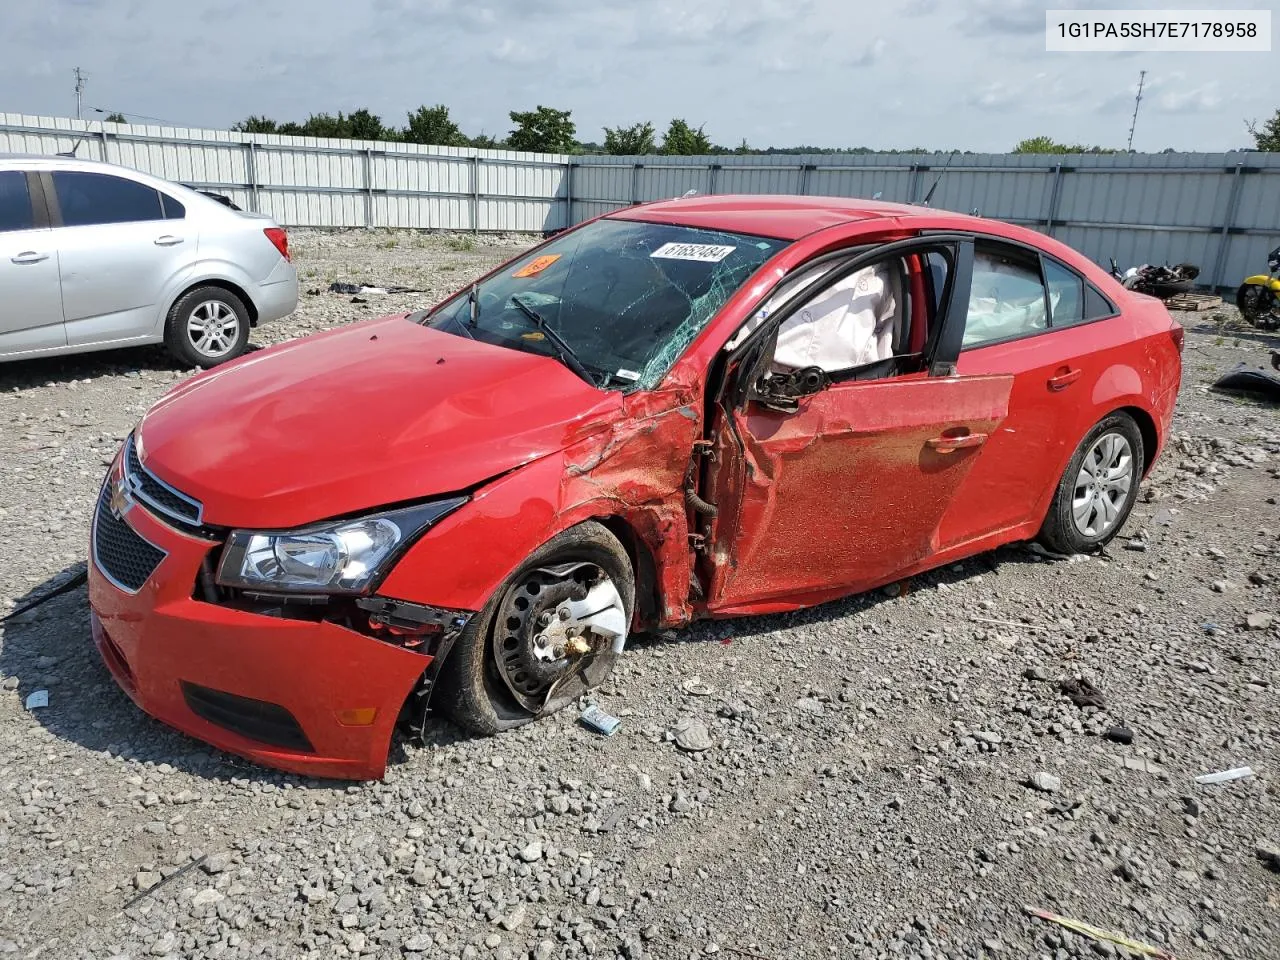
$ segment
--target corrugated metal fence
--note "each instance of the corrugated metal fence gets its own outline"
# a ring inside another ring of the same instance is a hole
[[[945,154],[908,155],[659,157],[582,157],[115,124],[0,113],[0,152],[57,153],[82,140],[77,154],[107,160],[229,195],[242,207],[267,213],[288,226],[425,228],[494,231],[550,231],[625,205],[686,193],[777,193],[872,197],[904,202],[921,201],[946,161]],[[1217,154],[1015,155],[956,155],[930,204],[1027,225],[1051,234],[1103,264],[1112,256],[1121,264],[1191,261],[1201,266],[1203,283],[1230,286],[1264,266],[1266,252],[1280,244],[1280,154],[1250,153]]]

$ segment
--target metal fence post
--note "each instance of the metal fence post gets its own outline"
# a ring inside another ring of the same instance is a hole
[[[1046,217],[1045,233],[1052,237],[1052,228],[1057,214],[1060,197],[1060,192],[1063,170],[1062,164],[1059,162],[1054,168]]]
[[[573,212],[573,187],[572,183],[575,164],[572,160],[567,160],[565,166],[565,215],[563,227],[567,228],[574,223]]]
[[[910,180],[909,181],[907,203],[915,203],[918,196],[918,192],[919,178],[921,167],[920,163],[912,162],[909,167]]]
[[[809,187],[811,172],[816,169],[816,165],[808,163],[801,163],[799,170],[800,173],[798,191],[799,195],[807,195],[809,191]]]
[[[634,163],[633,170],[631,196],[631,204],[635,205],[640,203],[640,178],[644,167],[644,163]]]
[[[708,186],[707,193],[713,196],[717,191],[717,184],[721,168],[721,164],[711,162],[708,166]]]
[[[365,220],[365,227],[370,228],[374,227],[373,218],[373,211],[372,150],[365,147],[362,151],[362,166]]]
[[[471,229],[474,234],[479,232],[479,216],[480,184],[479,175],[482,159],[478,154],[470,157],[471,165]]]
[[[104,125],[100,124],[100,130],[98,131],[98,135],[100,142],[101,159],[105,162],[110,162],[107,153],[107,137]]]
[[[261,212],[259,197],[259,187],[257,175],[256,149],[257,145],[254,141],[247,141],[244,145],[247,149],[245,161],[247,178],[250,195],[250,212]]]
[[[1222,225],[1219,229],[1220,239],[1211,278],[1211,290],[1222,286],[1222,276],[1225,265],[1230,236],[1237,214],[1242,185],[1243,162],[1237,162],[1233,170],[1230,188]]]

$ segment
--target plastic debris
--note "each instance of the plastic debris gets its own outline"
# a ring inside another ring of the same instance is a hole
[[[1248,766],[1197,776],[1195,779],[1198,784],[1218,784],[1254,776],[1254,771]]]
[[[1108,729],[1104,735],[1107,740],[1121,744],[1126,745],[1132,744],[1134,737],[1133,731],[1123,725],[1117,725]]]
[[[605,736],[611,736],[620,728],[621,721],[605,712],[597,704],[591,704],[582,711],[579,719],[588,728]]]
[[[43,689],[34,691],[28,695],[25,701],[25,706],[27,710],[34,710],[48,707],[49,703],[49,694],[47,689]]]
[[[1060,684],[1060,691],[1069,697],[1076,706],[1081,708],[1090,706],[1102,709],[1106,708],[1106,700],[1104,694],[1088,679],[1084,677],[1063,680]]]
[[[1177,960],[1172,954],[1164,950],[1085,923],[1046,911],[1024,906],[1025,911],[1031,916],[1057,924],[1067,929],[1098,941],[1119,945],[1132,952],[1161,960]]]
[[[702,682],[700,676],[696,676],[687,679],[681,683],[681,688],[685,693],[695,696],[707,696],[714,693],[714,688]]]
[[[410,287],[389,285],[384,286],[359,284],[338,281],[330,284],[329,291],[334,293],[363,295],[372,294],[398,294],[423,292],[419,289]]]
[[[700,721],[689,718],[684,718],[677,722],[673,729],[674,739],[677,747],[687,752],[701,752],[711,748],[714,744],[705,724]]]

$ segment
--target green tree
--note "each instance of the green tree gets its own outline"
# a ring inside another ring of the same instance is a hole
[[[422,106],[412,113],[408,114],[408,123],[402,134],[404,141],[419,144],[458,147],[467,145],[467,139],[458,126],[450,117],[449,108],[441,103],[432,107]]]
[[[265,134],[282,132],[276,121],[263,116],[251,115],[245,120],[235,123],[232,127],[233,131],[252,133],[261,133]]]
[[[482,133],[469,139],[466,145],[481,149],[501,149],[507,146],[506,143],[482,132]]]
[[[636,123],[629,127],[603,128],[605,133],[604,149],[606,153],[613,155],[648,155],[656,152],[655,139],[655,131],[651,122]]]
[[[1246,126],[1250,135],[1254,138],[1255,144],[1254,149],[1259,151],[1274,152],[1280,152],[1280,109],[1277,110],[1274,115],[1263,123],[1260,129],[1255,121],[1247,121]]]
[[[508,114],[515,126],[507,140],[507,146],[514,150],[548,153],[569,153],[575,144],[576,125],[571,121],[571,111],[563,111],[539,105],[532,111],[524,112],[512,111]]]
[[[683,119],[672,119],[665,135],[659,153],[666,155],[702,155],[711,153],[713,148],[710,139],[705,135],[701,126],[695,130]]]
[[[365,108],[361,108],[350,114],[346,119],[346,137],[351,139],[370,140],[387,140],[396,139],[397,135],[395,131],[384,126],[380,117]]]
[[[1099,146],[1087,146],[1079,144],[1070,145],[1058,142],[1047,136],[1038,136],[1025,139],[1016,144],[1011,152],[1017,154],[1068,154],[1091,153],[1115,153],[1120,151],[1113,148],[1106,148]]]
[[[128,123],[124,115],[118,112],[110,112],[105,118],[105,122],[122,123],[120,124]]]

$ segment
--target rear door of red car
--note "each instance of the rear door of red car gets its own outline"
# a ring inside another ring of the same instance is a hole
[[[1115,307],[1074,270],[1048,256],[1024,246],[978,238],[966,330],[957,366],[960,374],[972,376],[1008,374],[1014,377],[1008,418],[991,437],[984,457],[977,463],[953,501],[941,525],[940,547],[947,548],[1026,524],[1038,524],[1075,447],[1099,416],[1092,398],[1099,378],[1133,346],[1125,321],[1117,316]]]
[[[928,557],[936,549],[939,522],[965,477],[984,454],[984,443],[1006,418],[1012,376],[955,376],[953,367],[963,329],[973,245],[967,238],[938,237],[885,244],[840,266],[843,276],[886,257],[918,265],[924,257],[944,257],[948,279],[939,297],[929,296],[930,334],[922,353],[888,365],[831,373],[831,382],[789,401],[776,397],[769,365],[774,352],[767,323],[729,354],[713,411],[712,457],[701,490],[719,511],[708,528],[703,567],[707,609],[720,611],[778,608],[859,590],[884,582]],[[769,320],[775,326],[810,302],[808,290]],[[829,275],[810,288],[818,292],[841,278]]]

